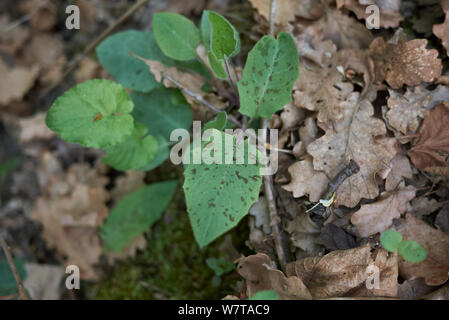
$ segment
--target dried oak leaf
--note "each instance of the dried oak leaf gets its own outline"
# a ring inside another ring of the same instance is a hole
[[[356,243],[354,237],[346,232],[341,228],[332,223],[328,223],[322,228],[320,237],[322,242],[326,249],[330,251],[339,250],[344,250],[354,248],[356,247]]]
[[[387,230],[392,224],[394,219],[400,218],[401,215],[406,211],[408,202],[415,197],[415,193],[416,189],[412,186],[403,187],[403,183],[402,186],[396,191],[382,193],[378,200],[375,202],[370,204],[362,205],[360,209],[353,214],[351,218],[351,223],[356,226],[358,235],[361,237],[366,237]]]
[[[375,296],[394,297],[397,293],[397,254],[391,254],[383,249],[379,249],[372,254],[369,244],[352,249],[346,250],[337,250],[323,256],[311,257],[287,264],[286,275],[299,277],[309,290],[314,299],[322,299],[334,297],[355,296]],[[379,267],[380,277],[379,289],[366,289],[366,283],[372,273],[372,265]]]
[[[405,155],[397,154],[391,163],[391,169],[388,174],[386,178],[385,187],[386,191],[391,191],[395,189],[399,186],[399,183],[403,181],[403,178],[412,179],[413,175],[412,170],[409,159]]]
[[[354,208],[362,198],[374,199],[379,193],[377,182],[374,175],[381,170],[387,168],[396,153],[396,140],[391,138],[374,139],[387,133],[384,122],[379,119],[373,117],[373,106],[366,100],[359,101],[359,93],[353,92],[343,104],[343,118],[329,126],[320,124],[326,134],[309,145],[306,151],[314,157],[313,164],[315,170],[324,171],[330,179],[335,177],[346,165],[352,159],[359,165],[360,171],[347,179],[341,184],[336,193],[335,204]]]
[[[423,170],[430,168],[433,170],[436,168],[447,169],[449,165],[449,126],[447,125],[449,122],[449,102],[444,102],[434,108],[424,120],[417,134],[418,136],[413,142],[413,146],[408,154],[416,168]]]
[[[430,111],[427,108],[432,99],[431,92],[420,86],[413,88],[407,88],[405,95],[389,89],[390,96],[387,103],[389,110],[386,114],[389,124],[394,128],[404,134],[410,134],[415,132],[419,125],[419,118],[424,119]]]
[[[302,196],[309,195],[309,200],[313,202],[319,201],[321,195],[326,189],[329,181],[326,175],[322,172],[316,171],[313,167],[312,159],[308,157],[304,160],[296,162],[287,169],[291,177],[291,181],[289,184],[282,186],[282,188],[293,193],[293,197],[297,198]]]
[[[379,8],[380,12],[379,23],[380,27],[385,28],[396,28],[403,19],[403,18],[400,12],[401,0],[345,0],[337,0],[337,7],[340,8],[344,7],[351,11],[355,13],[358,19],[366,19],[372,15],[372,12],[366,10],[369,5],[375,5]]]
[[[39,65],[34,65],[31,67],[23,67],[17,66],[11,69],[0,58],[0,74],[2,75],[0,79],[0,106],[5,105],[15,100],[20,100],[31,88],[33,86],[39,72]]]
[[[246,293],[247,297],[251,297],[257,292],[265,290],[275,290],[283,300],[290,300],[294,299],[301,300],[309,300],[312,298],[309,291],[300,278],[294,276],[286,277],[282,271],[273,269],[271,260],[267,255],[260,253],[242,258],[237,260],[238,264],[237,269],[238,273],[246,280]]]
[[[65,174],[58,171],[48,179],[48,185],[41,185],[44,191],[43,195],[37,199],[35,206],[30,217],[43,224],[43,236],[49,246],[57,249],[60,254],[66,257],[65,263],[79,265],[82,279],[94,279],[99,276],[92,266],[99,262],[102,251],[100,239],[96,228],[102,224],[108,213],[108,209],[105,204],[109,197],[105,187],[108,182],[108,178],[101,176],[87,164],[73,164]]]
[[[434,49],[430,50],[426,49],[427,39],[417,39],[406,41],[402,39],[395,45],[391,43],[386,43],[383,38],[378,37],[372,41],[369,51],[376,67],[376,72],[375,81],[379,83],[385,80],[393,89],[399,89],[405,84],[409,86],[415,86],[420,85],[422,81],[427,82],[432,82],[440,76],[442,71],[442,63],[438,56],[438,51]]]
[[[447,281],[449,273],[449,236],[443,232],[433,228],[423,221],[411,214],[407,214],[405,219],[401,220],[401,224],[397,229],[402,235],[404,240],[413,240],[418,242],[427,252],[427,257],[424,261],[417,263],[411,263],[402,259],[399,263],[399,271],[402,278],[409,279],[423,277],[427,285],[435,286],[443,284]]]
[[[432,31],[442,42],[442,44],[446,50],[446,53],[449,57],[449,9],[447,8],[442,8],[445,9],[445,14],[446,14],[444,23],[436,25],[433,25]],[[446,6],[449,6],[449,5],[446,4]]]

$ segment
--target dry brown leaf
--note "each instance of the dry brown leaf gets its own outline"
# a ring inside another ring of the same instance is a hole
[[[284,25],[288,22],[295,20],[295,15],[293,1],[289,0],[277,0],[276,4],[275,19],[274,18],[275,23],[280,25]],[[250,0],[251,5],[257,10],[259,14],[263,16],[268,22],[270,18],[270,0]]]
[[[25,143],[33,140],[40,139],[49,139],[56,135],[54,132],[49,129],[45,123],[46,114],[45,112],[41,112],[29,118],[23,118],[19,119],[20,134],[19,139],[20,143]]]
[[[415,188],[412,186],[408,186],[404,188],[402,183],[402,187],[395,191],[382,193],[378,200],[375,202],[370,204],[362,205],[360,209],[353,214],[351,218],[351,223],[356,226],[358,235],[361,237],[367,237],[386,230],[392,225],[394,219],[400,218],[401,215],[406,211],[408,202],[415,197]]]
[[[374,137],[385,135],[386,131],[384,122],[379,119],[373,117],[373,107],[367,100],[363,100],[359,103],[359,93],[353,92],[343,104],[343,118],[331,126],[321,125],[326,134],[309,145],[307,151],[314,157],[313,164],[315,170],[324,171],[330,179],[335,177],[346,165],[352,159],[359,165],[360,171],[344,181],[337,190],[335,202],[338,205],[344,205],[348,207],[355,207],[362,198],[373,199],[377,196],[379,192],[377,183],[374,175],[381,170],[387,168],[396,153],[396,140],[391,138],[374,139]]]
[[[426,300],[449,300],[449,284],[447,284],[437,290],[423,297]]]
[[[20,11],[25,14],[29,15],[31,28],[32,30],[41,31],[49,31],[56,25],[57,21],[57,8],[58,0],[47,1],[43,3],[37,0],[21,0],[19,6]]]
[[[407,212],[414,215],[415,217],[420,218],[421,218],[434,212],[440,208],[445,204],[440,202],[439,202],[435,199],[430,199],[426,197],[423,196],[418,198],[413,199],[409,205],[407,207]]]
[[[260,253],[242,258],[238,260],[237,272],[246,280],[246,293],[247,297],[251,297],[257,292],[265,290],[275,290],[283,300],[290,300],[294,299],[309,300],[312,298],[308,289],[299,278],[295,276],[287,277],[280,271],[273,268],[271,260],[267,255]]]
[[[439,167],[442,169],[449,167],[449,126],[447,125],[449,122],[449,102],[445,102],[435,107],[424,120],[417,134],[419,136],[413,141],[413,146],[408,154],[416,168],[423,170],[425,170],[429,167]]]
[[[110,193],[113,200],[117,203],[125,196],[137,190],[144,185],[145,172],[141,171],[131,170],[125,171],[125,175],[119,177],[115,180],[115,184],[113,188]]]
[[[286,229],[294,246],[300,250],[297,253],[297,257],[303,258],[306,257],[319,255],[324,253],[324,248],[320,243],[321,227],[310,219],[309,215],[305,211],[303,208],[298,208],[294,211],[290,210],[290,214],[292,215],[293,219],[287,222]]]
[[[283,130],[288,129],[299,126],[305,119],[305,114],[303,109],[297,107],[291,103],[290,103],[285,106],[284,107],[282,112],[280,116],[281,119],[283,124]]]
[[[261,196],[257,202],[253,204],[249,211],[249,214],[254,217],[255,221],[255,227],[256,227],[264,231],[264,233],[268,235],[271,234],[270,217],[265,197]]]
[[[449,6],[446,0],[446,4],[443,4],[443,1],[442,3],[443,9],[445,12],[445,19],[444,23],[436,25],[433,26],[432,30],[435,35],[442,41],[442,44],[446,50],[446,53],[449,57],[449,10]]]
[[[0,106],[5,105],[15,100],[20,100],[33,86],[39,72],[39,66],[35,65],[31,67],[17,67],[10,69],[0,58],[0,73],[2,76],[0,79]]]
[[[419,299],[435,290],[435,287],[428,286],[425,282],[423,278],[417,278],[410,280],[406,280],[402,283],[398,285],[398,298],[408,300],[414,300]]]
[[[323,172],[319,172],[314,170],[312,160],[309,156],[307,159],[300,161],[296,162],[288,168],[291,177],[291,181],[289,184],[282,186],[282,188],[293,193],[293,197],[297,198],[303,196],[308,195],[310,201],[315,202],[319,201],[322,193],[326,190],[329,181],[327,177]]]
[[[376,257],[373,259],[369,244],[349,250],[337,250],[323,256],[311,257],[290,263],[286,266],[287,275],[299,277],[310,291],[314,299],[322,299],[334,297],[353,296],[374,296],[395,297],[397,293],[397,254],[391,254],[383,249],[378,249],[373,255]],[[379,267],[380,277],[379,289],[370,289],[364,288],[369,276],[371,276],[370,269],[373,265]]]
[[[341,0],[337,0],[337,7],[339,8],[344,7],[351,11],[355,13],[358,19],[366,19],[373,13],[366,12],[366,8],[370,5],[375,5],[379,8],[380,12],[379,23],[382,28],[396,28],[403,19],[403,18],[400,12],[401,0],[391,0],[387,1],[383,0]]]
[[[402,235],[404,240],[413,240],[418,242],[427,252],[427,257],[424,261],[417,263],[411,263],[401,259],[399,266],[399,271],[402,278],[409,279],[423,277],[427,285],[435,286],[443,284],[447,281],[449,273],[449,236],[443,232],[433,228],[423,221],[415,217],[411,214],[407,214],[405,219],[403,219],[401,224],[397,229]]]
[[[51,165],[54,161],[50,159],[43,164],[50,173],[49,179],[39,180],[45,193],[38,198],[30,217],[43,224],[43,236],[49,246],[57,249],[60,254],[66,258],[65,263],[79,265],[82,279],[95,279],[98,275],[92,265],[97,264],[102,253],[101,245],[97,230],[98,226],[102,224],[108,213],[105,203],[109,198],[109,193],[104,189],[109,179],[101,175],[87,164],[73,164],[64,175],[57,166]],[[41,184],[47,181],[46,185]]]
[[[389,89],[390,96],[388,100],[388,106],[389,110],[386,115],[390,125],[397,130],[406,135],[412,134],[418,129],[419,123],[419,118],[424,119],[427,115],[429,111],[427,108],[432,99],[431,92],[427,90],[423,87],[419,86],[414,88],[407,88],[405,95]]]
[[[376,75],[375,80],[379,83],[385,80],[393,89],[399,89],[405,84],[409,86],[415,86],[420,85],[422,81],[427,82],[432,82],[440,77],[442,70],[442,63],[438,56],[438,51],[434,49],[430,50],[426,49],[427,39],[417,39],[406,41],[402,39],[395,45],[390,43],[387,43],[380,37],[373,40],[370,46],[370,54],[376,66]]]
[[[0,51],[12,55],[18,50],[22,47],[26,40],[28,39],[30,32],[29,28],[27,28],[21,25],[18,25],[13,28],[7,31],[3,31],[7,28],[10,19],[5,15],[0,16],[0,30],[3,30],[0,33]]]
[[[399,183],[403,181],[403,178],[412,179],[413,175],[409,159],[404,155],[398,153],[392,161],[391,165],[391,169],[386,179],[385,186],[386,191],[391,191],[395,189],[399,186]]]

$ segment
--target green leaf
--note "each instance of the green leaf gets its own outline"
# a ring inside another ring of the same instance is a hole
[[[204,131],[208,129],[214,129],[221,130],[225,128],[227,120],[227,116],[226,112],[221,112],[217,114],[216,118],[212,120],[205,124],[203,129]]]
[[[220,60],[216,59],[213,53],[211,52],[208,53],[208,58],[209,64],[212,70],[217,77],[221,79],[225,79],[227,78],[227,74],[225,69],[224,60]]]
[[[106,70],[120,83],[124,86],[130,89],[145,92],[161,86],[155,79],[153,75],[148,69],[147,65],[142,61],[137,59],[128,53],[131,52],[146,59],[159,61],[165,63],[169,62],[157,45],[152,33],[148,32],[132,30],[128,30],[112,35],[107,38],[98,46],[96,50],[99,60]]]
[[[18,293],[17,285],[12,272],[8,263],[6,259],[0,259],[0,296],[12,295],[13,294]],[[26,276],[26,271],[24,267],[24,263],[21,259],[15,258],[14,263],[17,269],[22,280],[25,280]]]
[[[131,243],[133,239],[149,229],[160,218],[170,201],[173,195],[178,182],[175,180],[171,180],[152,184],[142,187],[137,191],[126,196],[120,202],[110,213],[101,231],[101,237],[104,243],[103,247],[107,250],[112,250],[117,252],[121,252],[123,247]]]
[[[173,13],[163,12],[154,14],[153,19],[153,31],[157,43],[165,55],[175,60],[186,61],[196,58],[196,49],[200,43],[200,32],[193,22],[181,15]]]
[[[411,240],[405,240],[400,243],[398,247],[398,252],[404,259],[405,260],[409,262],[416,263],[420,262],[426,259],[427,255],[426,251],[424,250],[418,242]]]
[[[220,276],[227,273],[231,272],[234,268],[234,264],[227,259],[227,258],[223,256],[219,258],[210,258],[206,259],[206,264],[214,271],[216,276]]]
[[[102,159],[103,162],[118,170],[122,170],[122,171],[141,168],[149,164],[155,156],[158,150],[158,142],[156,138],[150,135],[146,135],[149,130],[142,124],[136,123],[133,131],[130,137],[120,144],[105,148],[107,156]]]
[[[263,290],[265,291],[260,291],[255,293],[252,297],[249,298],[249,300],[279,300],[279,295],[276,291],[272,290]]]
[[[162,135],[166,140],[170,140],[170,135],[173,130],[180,128],[188,130],[192,126],[193,115],[189,105],[179,90],[173,89],[159,88],[148,93],[132,92],[131,97],[134,103],[135,107],[132,114],[137,121],[146,125],[151,135]]]
[[[252,204],[257,201],[262,180],[259,172],[260,164],[250,164],[248,154],[255,157],[257,151],[245,140],[244,144],[245,158],[242,164],[226,164],[223,160],[221,164],[204,164],[187,164],[184,173],[185,177],[184,188],[186,199],[187,209],[196,241],[202,248],[235,226],[247,213]],[[231,152],[227,149],[223,152],[227,140],[234,141],[233,152],[235,156],[235,137],[216,130],[210,129],[222,139],[222,148],[220,152],[222,159]],[[203,146],[200,150],[194,149],[193,153],[198,152],[207,153],[204,146],[210,147],[219,146],[213,141]]]
[[[99,148],[103,148],[123,142],[132,132],[134,125],[134,121],[131,115],[133,108],[133,103],[125,89],[120,85],[110,80],[94,79],[80,84],[67,91],[54,102],[47,114],[46,123],[49,128],[58,134],[67,142],[78,143],[86,147]]]
[[[240,50],[240,40],[238,32],[228,20],[221,15],[213,11],[204,10],[201,22],[201,29],[203,41],[208,52],[212,52],[217,60],[225,60],[238,54]]]
[[[380,238],[381,243],[383,247],[387,250],[391,252],[394,252],[398,250],[398,247],[402,240],[402,236],[399,232],[392,230],[387,230],[382,233],[382,234]]]
[[[149,171],[157,167],[163,163],[166,159],[168,159],[170,153],[169,146],[170,145],[168,141],[162,136],[157,134],[156,138],[158,145],[157,153],[150,163],[143,167],[136,170],[143,171]]]
[[[297,48],[291,35],[285,32],[280,32],[277,40],[270,36],[265,36],[257,42],[253,49],[249,52],[247,61],[243,71],[242,78],[238,83],[238,89],[240,97],[240,112],[251,117],[256,115],[271,119],[272,114],[281,109],[292,100],[292,91],[293,85],[299,75],[299,60]]]

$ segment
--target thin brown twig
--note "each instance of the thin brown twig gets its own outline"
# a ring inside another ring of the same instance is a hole
[[[269,34],[274,37],[275,29],[275,22],[276,4],[276,0],[271,0],[270,2],[270,6],[269,25]]]
[[[66,65],[66,70],[59,79],[60,80],[53,82],[55,83],[41,93],[41,97],[45,95],[56,87],[60,81],[64,80],[75,68],[98,44],[108,36],[121,24],[129,18],[136,12],[145,4],[150,0],[139,0],[129,9],[112,24],[98,36],[88,44],[88,46],[79,54]]]
[[[19,296],[21,300],[30,300],[30,298],[23,285],[22,280],[16,267],[14,263],[10,249],[8,245],[1,234],[0,235],[0,243],[2,247],[9,265],[10,267],[16,282],[18,288]]]

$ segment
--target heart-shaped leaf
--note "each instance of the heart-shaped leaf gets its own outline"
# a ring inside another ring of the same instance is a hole
[[[383,247],[387,250],[391,252],[396,252],[402,240],[402,236],[399,232],[392,230],[387,230],[382,233],[382,234],[380,238],[381,243]]]
[[[292,91],[293,85],[299,75],[299,58],[297,48],[291,35],[285,32],[280,32],[277,40],[270,36],[265,36],[257,42],[253,49],[249,52],[247,61],[243,71],[242,78],[238,83],[238,89],[240,97],[240,112],[251,117],[256,115],[271,119],[272,114],[281,109],[292,100]]]
[[[86,147],[99,148],[103,148],[118,144],[124,141],[131,133],[134,127],[134,121],[131,115],[133,108],[133,103],[125,89],[120,85],[110,80],[94,79],[80,84],[67,91],[54,102],[47,114],[46,119],[46,123],[49,128],[58,134],[67,142],[78,143]]]
[[[427,255],[425,249],[421,247],[421,246],[418,242],[411,240],[405,240],[400,243],[398,247],[398,252],[406,261],[414,263],[418,263],[426,259]]]

